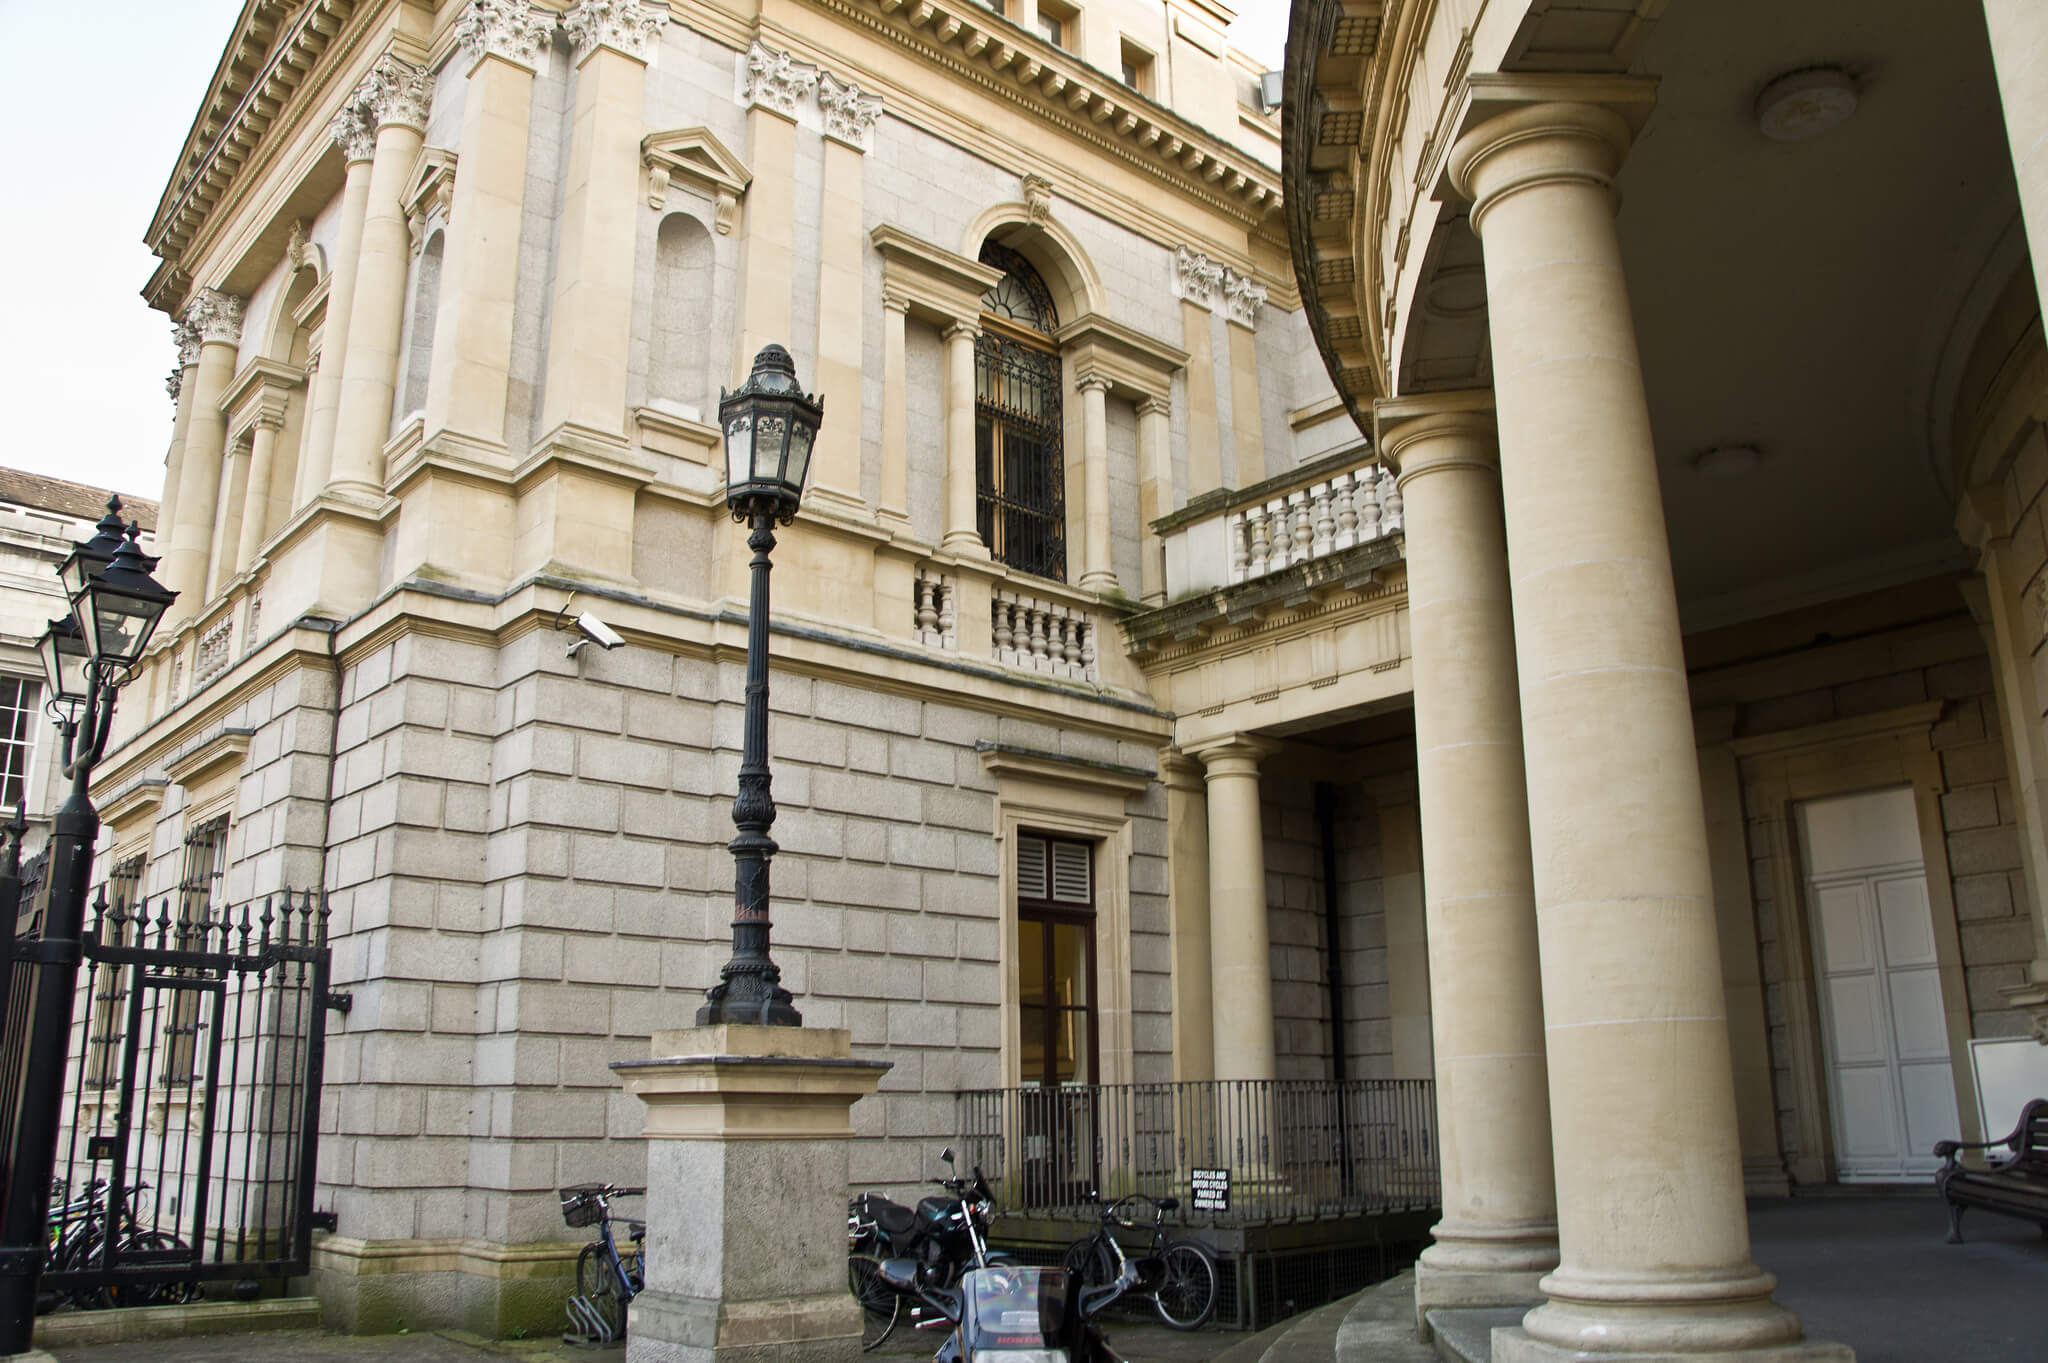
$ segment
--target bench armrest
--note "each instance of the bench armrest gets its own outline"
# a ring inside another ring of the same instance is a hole
[[[1963,1150],[1982,1150],[2010,1148],[2011,1138],[2003,1140],[1976,1142],[1969,1142],[1945,1139],[1937,1142],[1932,1151],[1932,1155],[1945,1161],[1945,1168],[1957,1168],[1957,1155]]]

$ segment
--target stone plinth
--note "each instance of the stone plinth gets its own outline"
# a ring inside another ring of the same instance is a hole
[[[874,1091],[888,1063],[853,1059],[846,1030],[724,1025],[655,1033],[650,1060],[614,1064],[625,1090],[648,1105],[647,1287],[629,1308],[627,1363],[722,1363],[774,1359],[776,1363],[822,1363],[859,1357],[860,1312],[846,1288],[844,1234],[851,1105]]]

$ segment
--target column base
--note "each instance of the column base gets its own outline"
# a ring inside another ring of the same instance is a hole
[[[1608,1352],[1574,1348],[1536,1340],[1521,1327],[1498,1327],[1492,1332],[1492,1363],[1606,1363],[1666,1363],[1678,1359],[1717,1363],[1854,1363],[1854,1353],[1848,1346],[1824,1341],[1800,1340],[1784,1344],[1733,1350],[1691,1350],[1659,1349],[1650,1351]]]
[[[1116,593],[1122,590],[1121,581],[1113,572],[1103,571],[1092,571],[1083,574],[1077,585],[1084,590],[1100,593]]]
[[[840,1363],[859,1354],[861,1308],[844,1290],[827,1295],[729,1302],[653,1290],[638,1295],[629,1307],[625,1363],[755,1363],[772,1356],[776,1363]]]
[[[943,551],[963,559],[990,560],[992,556],[977,532],[954,530],[946,532],[940,546]]]
[[[1426,1312],[1434,1309],[1521,1306],[1535,1307],[1546,1300],[1538,1284],[1548,1270],[1472,1269],[1434,1267],[1425,1263],[1418,1263],[1416,1269],[1416,1311],[1419,1328]]]

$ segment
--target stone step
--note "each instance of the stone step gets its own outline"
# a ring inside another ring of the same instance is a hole
[[[185,1304],[87,1311],[64,1311],[37,1318],[33,1342],[42,1349],[65,1349],[130,1340],[168,1338],[198,1335],[312,1330],[321,1327],[321,1305],[314,1297],[283,1297],[244,1302],[206,1301]]]
[[[1517,1325],[1528,1311],[1527,1307],[1504,1308],[1469,1308],[1432,1310],[1426,1313],[1426,1320],[1432,1332],[1437,1355],[1445,1363],[1491,1363],[1491,1333],[1495,1327]]]
[[[1343,1302],[1348,1309],[1334,1337],[1334,1363],[1439,1363],[1434,1348],[1416,1339],[1413,1270],[1408,1270]]]

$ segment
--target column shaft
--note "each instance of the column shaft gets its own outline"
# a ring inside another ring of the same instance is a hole
[[[989,558],[989,552],[978,531],[975,432],[975,343],[979,330],[969,322],[956,322],[943,332],[946,348],[946,461],[944,549],[964,557]]]
[[[1501,1304],[1540,1300],[1536,1278],[1558,1262],[1536,922],[1506,552],[1489,397],[1468,392],[1382,402],[1376,411],[1381,453],[1396,464],[1405,501],[1421,843],[1444,1212],[1418,1269],[1417,1309],[1450,1304]]]
[[[1267,476],[1255,332],[1249,328],[1232,322],[1227,325],[1231,379],[1232,425],[1236,486],[1245,487],[1261,481]]]
[[[547,374],[540,430],[550,433],[568,425],[623,440],[630,348],[637,214],[641,209],[639,144],[644,131],[645,60],[601,44],[584,56],[577,71],[569,137],[555,283],[548,335]]]
[[[281,414],[274,418],[267,416],[259,418],[255,430],[241,517],[239,543],[234,557],[235,573],[247,571],[253,564],[268,534],[270,502],[277,436],[282,423]]]
[[[1114,591],[1120,586],[1111,559],[1111,536],[1109,458],[1107,424],[1108,380],[1091,374],[1078,381],[1083,405],[1084,508],[1084,564],[1078,585],[1096,591]]]
[[[1162,751],[1159,768],[1167,793],[1170,846],[1168,868],[1171,942],[1173,1078],[1180,1082],[1213,1080],[1216,1076],[1214,1039],[1215,1023],[1207,794],[1200,762],[1170,749]]]
[[[157,542],[160,553],[167,544],[175,521],[177,495],[194,406],[193,398],[197,385],[198,344],[196,338],[185,341],[181,325],[181,350],[180,367],[177,373],[177,388],[173,430],[165,459],[165,475],[159,503]]]
[[[902,297],[884,294],[883,395],[878,518],[889,528],[905,532],[909,530],[907,456],[908,424],[907,399],[907,302]]]
[[[1259,763],[1270,748],[1254,740],[1239,738],[1197,751],[1205,767],[1208,809],[1211,958],[1215,1076],[1221,1080],[1271,1080],[1276,1074],[1271,972],[1259,789]]]
[[[1189,355],[1186,372],[1188,414],[1187,425],[1188,490],[1190,497],[1222,487],[1219,414],[1210,311],[1193,302],[1182,300],[1183,343]]]
[[[458,166],[450,208],[425,406],[424,431],[430,441],[444,432],[494,448],[503,444],[526,179],[533,72],[528,66],[488,52],[475,61],[464,96]]]
[[[818,318],[816,379],[830,411],[839,415],[822,426],[813,456],[811,484],[824,503],[850,514],[865,515],[861,481],[864,290],[863,268],[867,247],[863,208],[864,156],[860,148],[830,136],[825,137],[820,244],[817,284]]]
[[[294,510],[323,492],[329,480],[354,293],[369,195],[374,138],[345,131],[345,152],[349,155],[330,268],[319,359],[311,380],[305,429],[292,500]]]
[[[363,500],[383,497],[383,449],[390,431],[410,255],[410,235],[402,202],[406,181],[422,145],[422,128],[406,121],[385,121],[378,128],[370,174],[355,286],[346,329],[348,333],[330,456],[330,485]]]
[[[1580,1356],[1581,1351],[1688,1355],[1797,1345],[1798,1318],[1770,1301],[1774,1280],[1750,1263],[1728,1038],[1691,711],[1647,408],[1614,220],[1613,176],[1630,136],[1627,122],[1607,108],[1563,102],[1520,106],[1469,131],[1452,151],[1453,183],[1476,201],[1471,220],[1485,250],[1537,904],[1562,1264],[1542,1282],[1550,1301],[1495,1339],[1499,1363]]]
[[[163,562],[156,577],[179,596],[166,613],[166,627],[191,618],[205,605],[210,550],[217,512],[225,438],[225,419],[219,405],[234,371],[239,339],[240,299],[230,299],[235,323],[231,331],[223,324],[202,341],[189,400],[192,404],[175,503],[176,521],[160,529]],[[228,297],[202,291],[202,301]]]
[[[245,497],[249,473],[251,441],[237,438],[226,452],[221,474],[218,509],[210,545],[206,596],[211,601],[237,573],[242,524],[247,512]]]
[[[1163,539],[1150,527],[1153,521],[1174,509],[1169,420],[1170,405],[1165,398],[1147,398],[1138,405],[1138,437],[1140,468],[1141,597],[1149,605],[1163,604],[1167,595]]]

